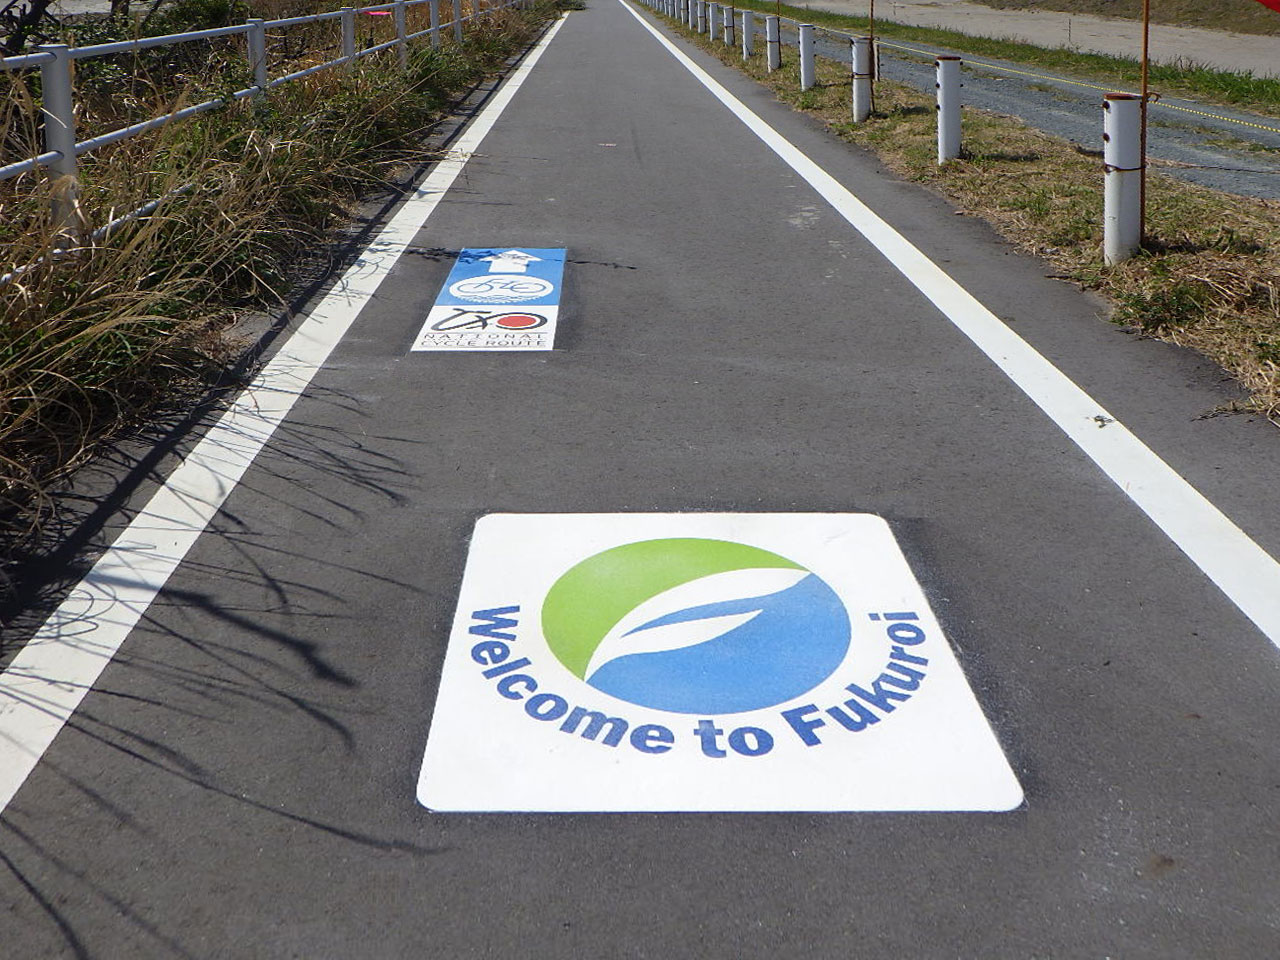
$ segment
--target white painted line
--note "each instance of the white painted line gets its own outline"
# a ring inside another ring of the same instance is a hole
[[[0,812],[6,807],[53,740],[225,500],[441,200],[562,26],[563,18],[552,27],[459,138],[449,157],[441,161],[284,345],[27,644],[0,677]]]
[[[1280,644],[1280,564],[1096,401],[828,173],[719,84],[624,1],[619,0],[640,24],[761,140],[810,185],[985,354],[1131,499],[1222,591],[1279,648]],[[1111,421],[1100,430],[1098,417]]]

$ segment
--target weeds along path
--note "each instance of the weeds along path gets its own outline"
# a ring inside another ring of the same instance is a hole
[[[267,305],[278,306],[291,286],[291,263],[314,252],[359,197],[423,160],[422,140],[453,100],[528,44],[556,9],[547,3],[524,11],[502,10],[470,24],[460,45],[448,35],[438,51],[424,38],[412,47],[407,70],[399,70],[394,49],[362,60],[354,71],[326,70],[277,88],[268,95],[116,144],[82,157],[81,206],[87,223],[101,224],[152,199],[182,192],[151,214],[61,255],[69,239],[50,222],[51,178],[31,173],[0,184],[0,274],[12,275],[0,287],[0,535],[10,541],[30,531],[45,512],[48,485],[88,457],[97,442],[141,421],[179,392],[197,393],[219,378],[240,345],[226,342],[221,332],[238,313]],[[88,134],[166,112],[239,81],[230,72],[244,69],[243,53],[226,44],[206,50],[189,44],[177,50],[86,62],[76,89],[86,113],[77,120]],[[6,75],[10,95],[0,110],[0,144],[20,157],[39,142],[37,90],[20,76]],[[321,38],[289,35],[273,41],[276,61],[297,70],[332,57],[333,30]]]
[[[954,33],[905,29],[899,24],[881,24],[881,76],[931,95],[934,89],[933,57],[942,53],[964,58],[964,102],[968,106],[1018,118],[1023,123],[1102,155],[1102,93],[1134,90],[1138,82],[1129,75],[1137,64],[1065,50],[1038,50],[1023,44],[993,40],[967,40]],[[1197,90],[1209,100],[1192,100],[1172,94],[1160,96],[1152,110],[1148,145],[1153,164],[1178,178],[1230,193],[1273,200],[1280,196],[1280,81],[1174,67],[1158,67],[1154,90]],[[821,13],[807,15],[818,24],[818,54],[837,61],[849,61],[849,35],[860,36],[868,26],[866,19]],[[783,55],[795,58],[796,22],[782,20]],[[1213,99],[1250,101],[1275,108],[1265,111],[1214,104]],[[749,8],[772,14],[773,4],[748,2]],[[792,18],[806,18],[807,10],[783,7]],[[1280,56],[1280,40],[1267,40],[1276,46]],[[960,45],[947,45],[948,36]]]
[[[1172,176],[1230,193],[1269,199],[1280,199],[1280,118],[1217,106],[1170,96],[1164,97],[1152,108],[1148,150],[1154,165]],[[1031,127],[1078,144],[1083,149],[1101,153],[1102,95],[1113,88],[1102,81],[1061,77],[1019,62],[958,54],[965,58],[963,98],[966,105],[1018,118]],[[936,79],[932,57],[937,53],[955,53],[948,49],[922,46],[890,39],[881,43],[881,77],[932,95]],[[821,29],[816,44],[819,54],[838,61],[849,60],[848,40],[842,35]],[[795,54],[796,30],[789,22],[781,31]]]

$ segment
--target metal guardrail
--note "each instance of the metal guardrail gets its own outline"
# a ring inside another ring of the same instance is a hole
[[[463,24],[501,9],[528,5],[532,0],[506,0],[484,9],[472,0],[473,12],[463,17],[461,0],[450,0],[452,19],[441,23],[440,0],[395,0],[359,8],[349,6],[331,12],[267,21],[255,18],[227,27],[78,47],[61,44],[43,45],[33,53],[0,59],[0,71],[39,69],[41,77],[41,110],[44,120],[44,153],[0,167],[0,182],[44,166],[59,178],[52,206],[56,225],[69,226],[77,220],[78,158],[86,153],[249,97],[256,97],[275,87],[339,65],[349,67],[361,58],[397,47],[401,69],[408,66],[408,42],[430,35],[433,47],[441,46],[441,31],[452,25],[454,40],[463,40]],[[73,72],[75,61],[183,43],[239,35],[246,36],[246,59],[253,77],[253,85],[211,100],[186,107],[84,140],[77,140]],[[270,76],[266,31],[331,20],[341,22],[341,57],[274,78]],[[396,35],[392,40],[362,49],[356,49],[356,14],[392,15]],[[408,7],[429,6],[430,28],[409,34],[406,28]],[[124,215],[91,233],[101,237],[113,227],[153,211],[165,197]]]

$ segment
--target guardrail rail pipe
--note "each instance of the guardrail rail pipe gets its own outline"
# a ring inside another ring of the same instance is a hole
[[[40,69],[43,152],[18,162],[0,165],[0,182],[45,166],[55,183],[51,201],[53,220],[59,230],[101,238],[115,226],[152,213],[164,201],[188,191],[184,186],[119,217],[90,233],[79,206],[78,157],[159,128],[218,109],[245,98],[257,98],[270,89],[328,69],[352,70],[359,58],[395,48],[401,67],[407,67],[409,41],[430,33],[433,47],[440,46],[440,0],[394,0],[359,9],[349,6],[328,12],[266,21],[250,17],[243,24],[75,47],[62,44],[41,45],[35,53],[0,58],[0,70]],[[246,61],[253,79],[252,85],[77,142],[73,71],[74,61],[244,34]],[[266,31],[335,20],[341,24],[340,56],[271,79]],[[359,11],[390,13],[394,16],[395,38],[358,50],[354,17]],[[407,7],[430,3],[431,29],[406,33]],[[485,15],[489,10],[528,5],[526,0],[504,0],[498,4],[472,0],[474,18]],[[461,0],[453,0],[455,38],[462,40]],[[0,278],[0,285],[16,275],[12,273]]]

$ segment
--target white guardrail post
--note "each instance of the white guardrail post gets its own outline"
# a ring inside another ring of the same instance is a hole
[[[724,44],[731,47],[736,45],[735,32],[735,26],[736,12],[732,6],[723,6],[722,37]]]
[[[873,65],[871,39],[867,37],[852,38],[852,117],[855,122],[864,122],[870,117],[872,104]]]
[[[462,0],[452,0],[452,10],[454,30],[454,40],[461,43],[463,39],[462,6]]]
[[[74,114],[72,61],[67,45],[57,44],[37,47],[40,52],[52,54],[55,59],[41,63],[42,112],[44,116],[44,146],[46,152],[56,152],[60,155],[47,165],[58,178],[52,200],[52,214],[55,227],[61,230],[73,227],[77,219],[78,175],[76,152],[76,130]]]
[[[780,68],[781,62],[781,53],[779,19],[776,15],[767,15],[765,20],[766,26],[766,47],[767,71],[772,72]]]
[[[394,21],[397,40],[397,53],[399,65],[402,71],[408,69],[407,16],[407,9],[405,0],[397,0],[393,9]]]
[[[355,7],[341,7],[340,13],[341,33],[341,56],[345,63],[345,69],[351,69],[355,64]]]
[[[714,42],[719,39],[720,12],[718,3],[712,2],[707,4],[708,10],[707,16],[708,26],[708,37],[710,41]]]
[[[260,18],[252,18],[247,20],[248,31],[246,35],[247,52],[254,85],[257,89],[259,97],[266,90],[269,82],[265,21]]]
[[[805,91],[811,89],[815,84],[814,39],[814,29],[812,24],[800,24],[799,29],[799,37],[798,41],[800,61],[800,90]]]
[[[1114,265],[1130,258],[1139,249],[1141,241],[1140,190],[1142,170],[1141,127],[1141,97],[1129,94],[1105,94],[1104,99],[1104,260],[1107,265]]]
[[[430,32],[430,36],[432,48],[437,50],[441,47],[440,24],[441,19],[440,14],[440,0],[429,0]]]
[[[937,97],[937,136],[938,164],[942,165],[961,156],[960,56],[939,56],[936,61],[937,77],[936,83]]]
[[[742,52],[744,60],[748,60],[753,55],[754,49],[755,17],[753,11],[744,9],[741,14]]]

